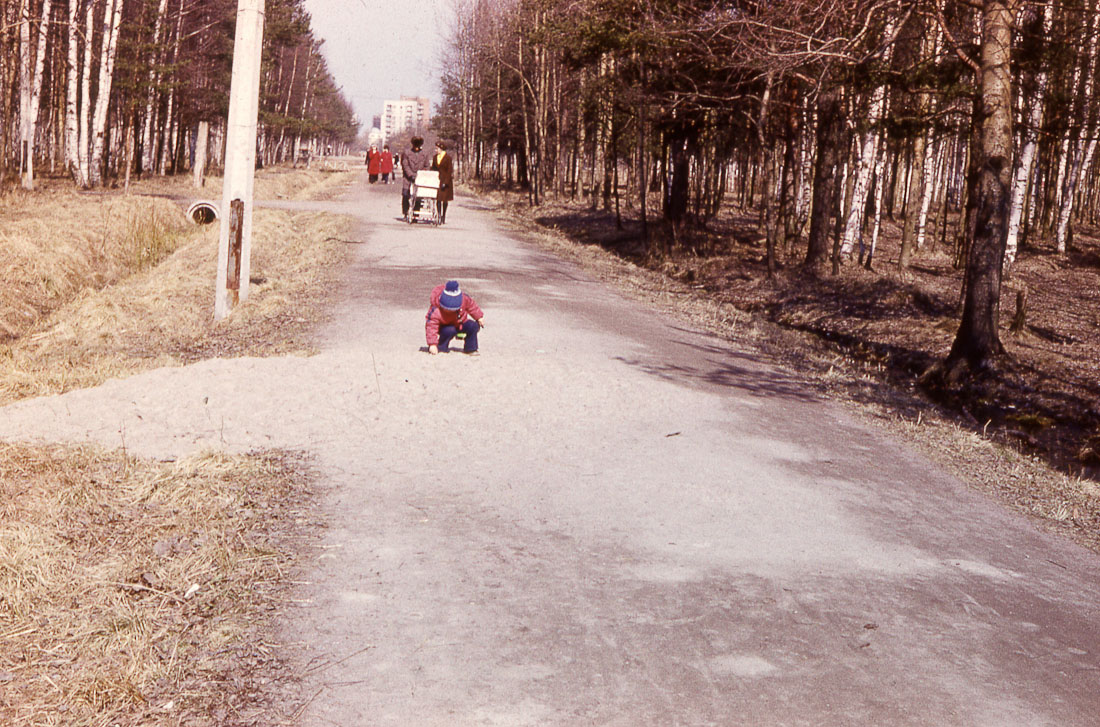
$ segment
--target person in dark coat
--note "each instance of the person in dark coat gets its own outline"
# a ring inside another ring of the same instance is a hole
[[[431,161],[429,153],[423,149],[424,138],[415,135],[410,142],[412,148],[401,154],[400,161],[403,179],[402,194],[402,208],[403,216],[408,220],[411,195],[411,187],[415,182],[417,172],[429,169]]]
[[[440,224],[446,223],[446,213],[449,201],[453,200],[453,160],[446,150],[445,141],[439,140],[436,144],[436,152],[433,158],[431,168],[439,173],[440,186],[436,198],[440,213]]]

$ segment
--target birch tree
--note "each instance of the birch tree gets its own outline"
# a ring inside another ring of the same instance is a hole
[[[159,0],[154,18],[150,47],[152,51],[152,61],[149,65],[149,72],[142,135],[142,170],[152,170],[155,160],[155,145],[153,141],[155,110],[155,103],[157,96],[157,88],[160,81],[160,65],[163,59],[163,47],[161,43],[162,30],[165,24],[168,0]]]
[[[107,115],[111,97],[111,93],[124,0],[106,0],[104,11],[101,52],[95,109],[93,118],[89,181],[95,186],[103,182],[103,165],[106,140],[109,130],[107,126]]]
[[[858,163],[852,198],[844,230],[840,252],[841,258],[850,258],[857,240],[861,238],[867,197],[869,193],[872,174],[875,170],[881,136],[880,124],[886,107],[887,87],[885,82],[878,82],[872,92],[868,109],[867,124],[860,137]],[[906,18],[900,20],[888,15],[882,35],[879,54],[882,66],[888,68],[892,60],[898,31]]]
[[[78,110],[78,136],[76,153],[77,171],[77,182],[79,186],[85,188],[91,185],[92,181],[89,165],[89,138],[91,106],[90,98],[91,94],[92,54],[93,49],[95,0],[88,0],[85,9],[83,47],[80,89],[80,104]]]
[[[20,15],[20,139],[21,183],[24,189],[32,189],[34,185],[34,171],[35,141],[40,105],[42,83],[51,15],[51,0],[43,0],[38,17],[37,35],[31,33],[32,9],[32,0],[21,0]]]
[[[78,80],[81,76],[80,58],[79,25],[81,4],[79,0],[68,0],[67,39],[66,97],[65,108],[65,160],[67,168],[79,186],[86,186],[87,180],[82,174],[79,156],[80,128],[78,121],[78,99],[79,85]]]
[[[1026,84],[1019,95],[1022,100],[1022,107],[1026,115],[1022,127],[1020,151],[1014,174],[1006,243],[1005,262],[1009,267],[1016,261],[1022,217],[1029,184],[1032,174],[1044,112],[1045,98],[1049,81],[1048,65],[1039,58],[1038,69],[1029,75],[1031,84]],[[1042,5],[1041,43],[1048,42],[1053,24],[1053,1]]]
[[[1088,168],[1096,148],[1097,113],[1092,100],[1097,68],[1100,22],[1097,2],[1094,0],[1087,5],[1087,26],[1088,33],[1087,50],[1081,61],[1082,85],[1077,101],[1077,118],[1080,123],[1076,125],[1076,133],[1067,132],[1066,143],[1063,148],[1068,152],[1065,157],[1067,166],[1055,231],[1056,251],[1062,254],[1066,252],[1070,226],[1079,182],[1084,169]]]

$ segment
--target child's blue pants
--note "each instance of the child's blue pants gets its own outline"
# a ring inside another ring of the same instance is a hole
[[[459,326],[451,325],[441,325],[439,329],[439,334],[440,338],[438,348],[440,352],[448,352],[451,340],[460,332],[466,333],[463,350],[466,353],[471,353],[478,350],[478,346],[477,335],[480,328],[479,324],[471,319],[469,319]]]

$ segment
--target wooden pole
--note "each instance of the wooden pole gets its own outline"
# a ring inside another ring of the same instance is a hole
[[[226,133],[226,156],[220,222],[218,268],[216,284],[215,320],[224,319],[235,305],[247,299],[248,291],[258,104],[264,13],[264,0],[238,0],[238,6],[229,109]]]

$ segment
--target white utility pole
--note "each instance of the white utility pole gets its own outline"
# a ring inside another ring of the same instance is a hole
[[[225,166],[220,221],[218,268],[216,284],[215,320],[224,319],[236,304],[247,299],[248,292],[253,193],[264,12],[264,0],[238,0],[238,6],[226,140]]]

